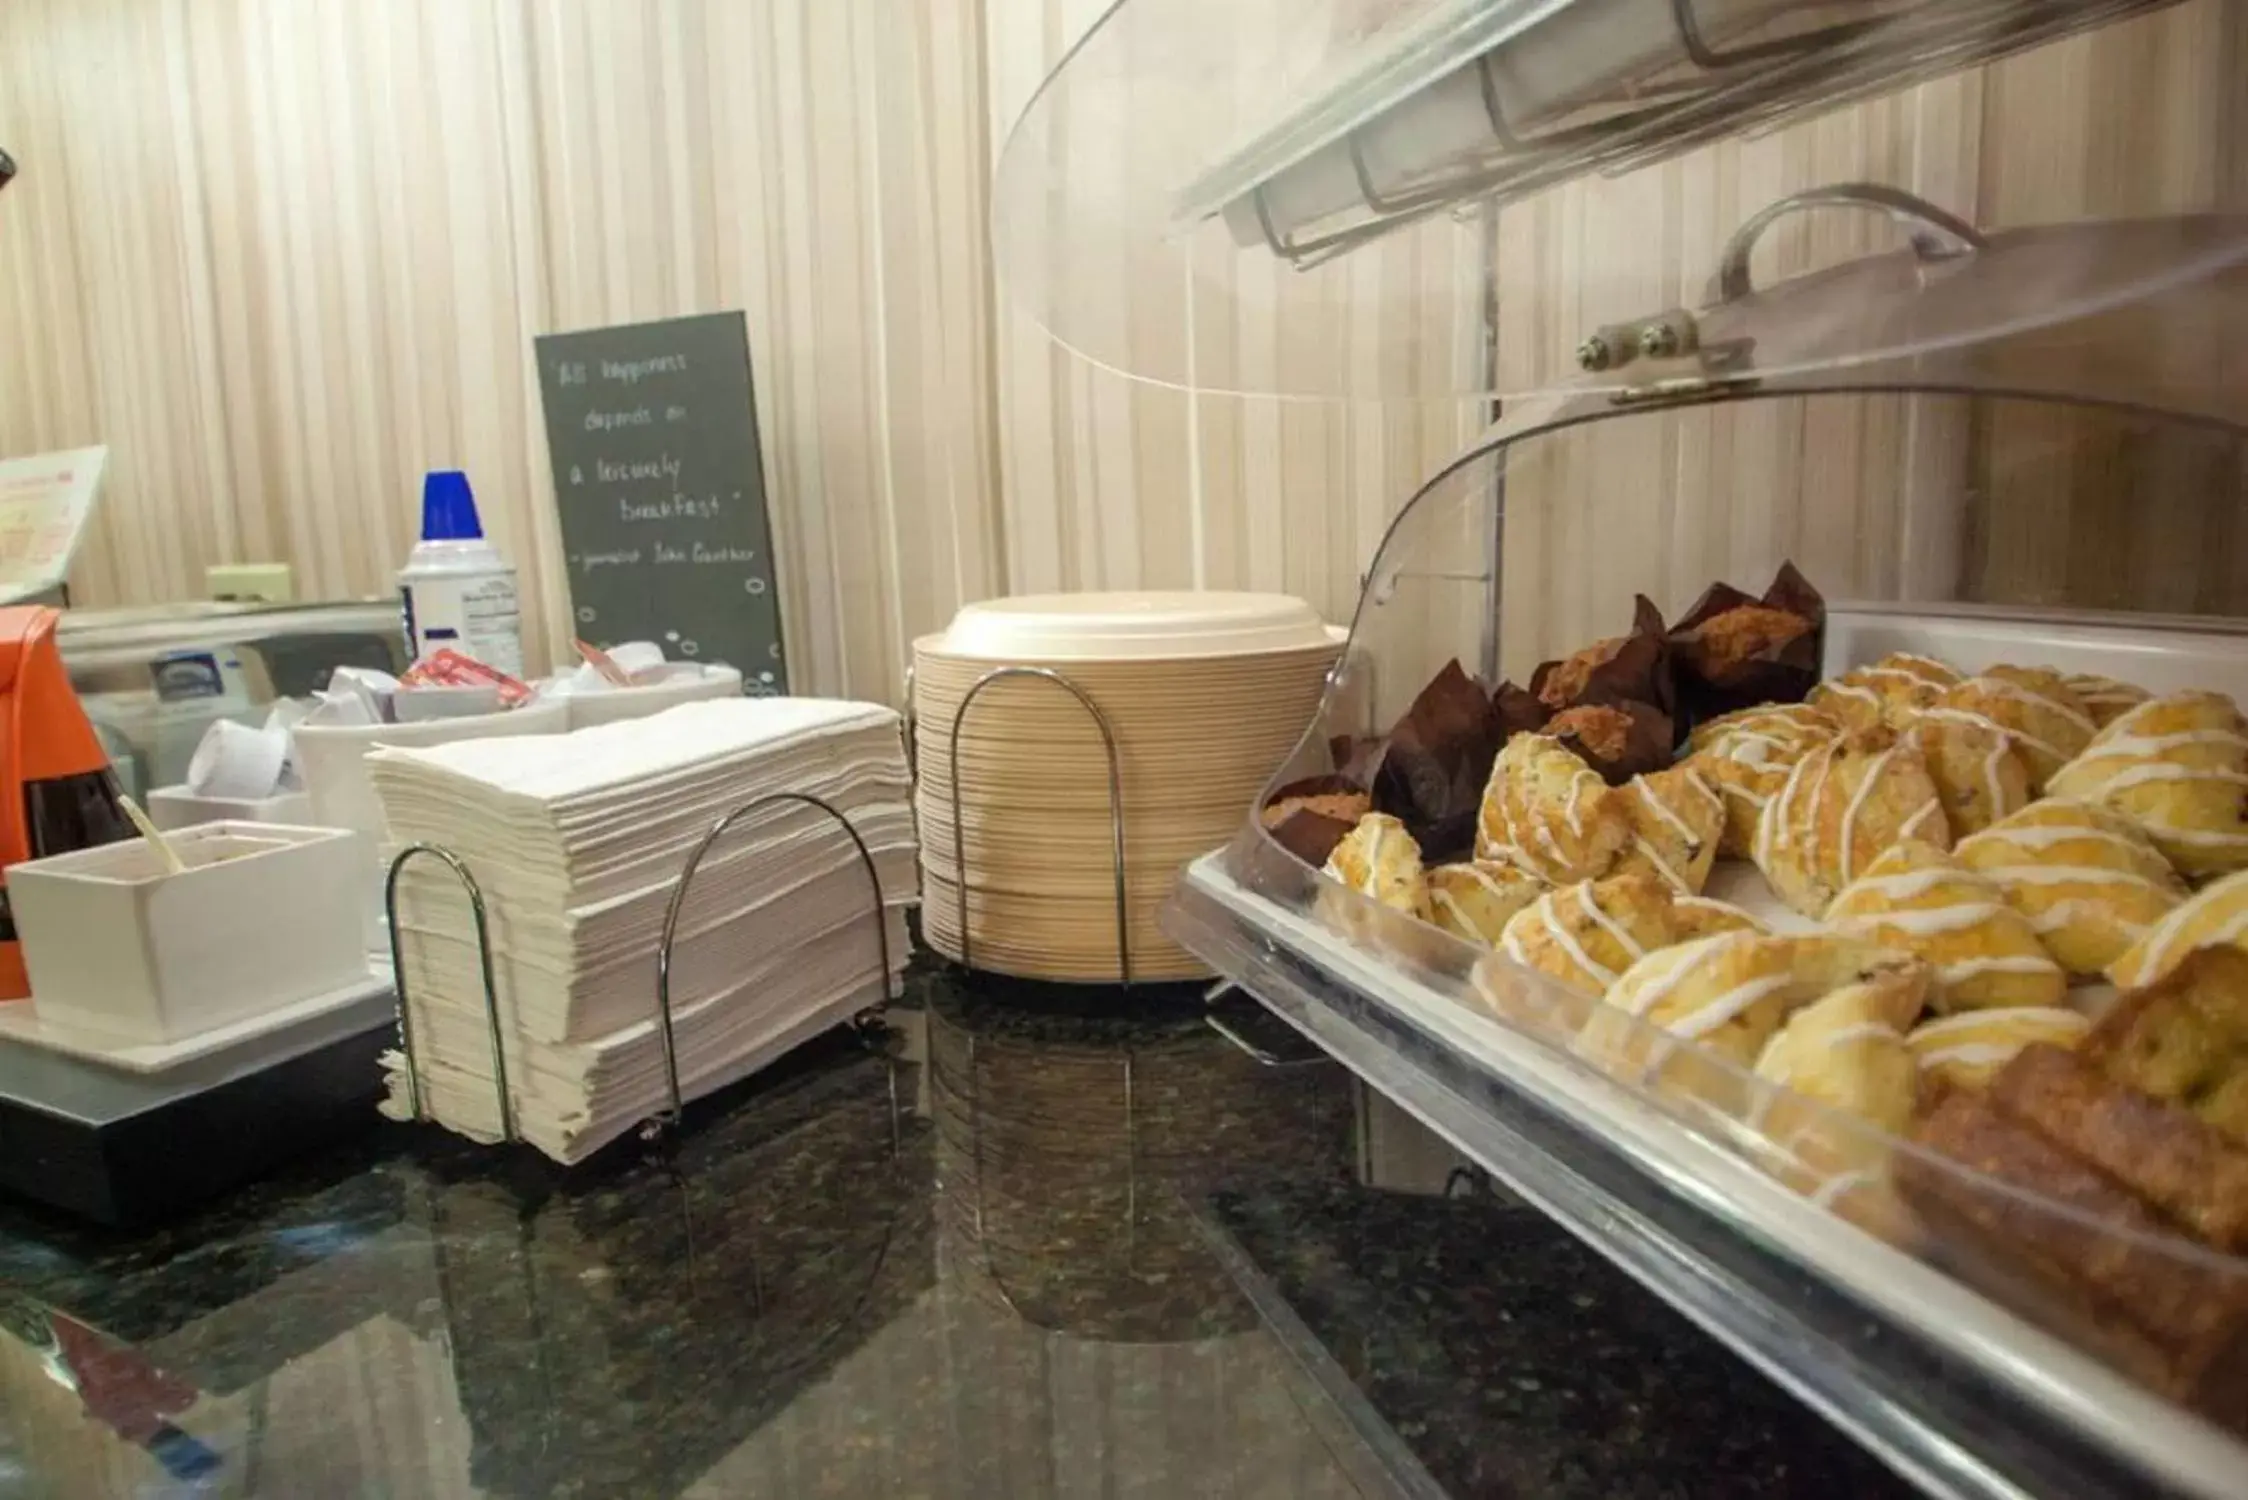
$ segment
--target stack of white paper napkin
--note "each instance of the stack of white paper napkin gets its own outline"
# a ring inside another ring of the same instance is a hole
[[[439,844],[464,860],[485,896],[507,1083],[518,1134],[557,1161],[576,1161],[669,1105],[656,1003],[657,954],[664,918],[688,856],[720,816],[778,792],[815,796],[848,819],[871,853],[880,880],[890,973],[883,974],[873,892],[849,835],[819,808],[784,799],[737,819],[701,859],[681,914],[671,961],[671,1000],[682,1097],[691,1099],[747,1075],[789,1048],[887,997],[908,953],[902,911],[916,897],[910,791],[897,714],[881,706],[813,699],[717,699],[572,733],[371,751],[366,760],[395,845]],[[502,1133],[497,1079],[470,902],[455,876],[426,855],[408,863],[398,883],[399,982],[409,1001],[423,1114],[467,1136],[490,1141]],[[387,1112],[410,1112],[403,1056],[391,1057]]]

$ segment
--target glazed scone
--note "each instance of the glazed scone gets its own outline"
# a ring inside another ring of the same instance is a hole
[[[1510,865],[1493,862],[1472,862],[1440,866],[1427,872],[1431,920],[1440,928],[1486,946],[1497,946],[1509,921],[1544,892],[1543,884]]]
[[[1642,875],[1624,875],[1598,881],[1584,881],[1540,895],[1508,923],[1500,941],[1501,949],[1518,963],[1544,973],[1580,995],[1599,996],[1634,962],[1675,942],[1671,893],[1658,880]]]
[[[2116,718],[2150,699],[2152,695],[2145,689],[2098,674],[2069,674],[2063,680],[2097,725],[2103,728]]]
[[[1969,720],[1927,717],[1911,727],[1909,737],[1920,752],[1943,805],[1947,823],[1957,838],[1980,830],[2030,804],[2032,779],[2028,764],[2012,736],[1994,726]]]
[[[2149,700],[2110,722],[2078,757],[2052,778],[2052,794],[2102,804],[2135,821],[2180,872],[2194,879],[2248,868],[2248,726],[2231,698],[2214,692],[2187,692]]]
[[[1674,897],[1671,910],[1677,940],[1682,942],[1725,933],[1744,931],[1767,935],[1770,929],[1761,919],[1741,907],[1712,897],[1691,895]]]
[[[1962,680],[1962,673],[1933,657],[1897,652],[1820,683],[1812,691],[1809,702],[1849,729],[1859,730],[1885,726],[1898,732],[1908,728],[1922,710],[1935,704],[1942,694]]]
[[[1551,885],[1564,885],[1606,875],[1630,842],[1633,824],[1620,791],[1612,788],[1581,758],[1548,735],[1519,734],[1510,739],[1493,764],[1481,803],[1476,846],[1477,859],[1506,862]]]
[[[2008,903],[1995,884],[1933,845],[1906,839],[1887,850],[1836,899],[1823,918],[1829,927],[1886,946],[1912,952],[1934,966],[1937,976],[1936,1005],[1943,1010],[2055,1006],[2068,986],[2065,973],[2040,942],[2027,917]]]
[[[1426,920],[1429,916],[1429,891],[1418,844],[1396,817],[1381,813],[1369,813],[1337,844],[1324,869],[1325,874],[1387,908]]]
[[[1816,748],[1797,763],[1760,815],[1752,857],[1777,894],[1797,911],[1817,919],[1844,888],[1894,844],[1911,837],[1948,849],[1951,837],[1935,786],[1918,751],[1909,740],[1880,729],[1854,733]]]
[[[1957,844],[1956,858],[1995,884],[2010,904],[2027,918],[2048,951],[2072,974],[2101,974],[2185,898],[2186,887],[2152,843],[2130,820],[2095,804],[2050,797]]]
[[[2082,1041],[2091,1023],[2079,1012],[2058,1006],[1967,1011],[1926,1021],[1909,1032],[1905,1038],[1922,1072],[1946,1085],[1980,1089],[2021,1050],[2036,1041],[2073,1049]]]
[[[1723,798],[1726,816],[1719,852],[1729,857],[1746,858],[1752,851],[1758,819],[1770,798],[1782,788],[1794,766],[1815,748],[1832,741],[1840,730],[1829,717],[1807,705],[1787,705],[1745,710],[1700,724],[1688,740],[1694,753],[1688,762]]]
[[[1633,778],[1623,789],[1624,803],[1633,823],[1633,836],[1614,872],[1654,874],[1679,895],[1696,895],[1702,890],[1716,857],[1726,815],[1724,800],[1691,762]]]
[[[1580,1050],[1621,1071],[1642,1073],[1655,1067],[1691,1072],[1687,1056],[1651,1039],[1645,1028],[1627,1022],[1648,1022],[1671,1038],[1685,1039],[1744,1069],[1751,1067],[1791,1012],[1838,989],[1868,983],[1903,984],[1916,995],[1926,993],[1926,967],[1913,957],[1838,935],[1822,934],[1786,937],[1736,931],[1659,950],[1634,963],[1607,993],[1606,1003],[1580,1036]]]
[[[1920,714],[1923,719],[1980,726],[2004,731],[2012,737],[2029,771],[2032,793],[2042,793],[2053,774],[2083,750],[2100,728],[2059,674],[2048,669],[1999,666],[1954,685]]]
[[[2167,978],[2196,949],[2229,946],[2248,950],[2248,870],[2211,884],[2175,908],[2107,969],[2108,979],[2122,990],[2138,990]]]
[[[1772,1087],[1758,1093],[1748,1121],[1809,1180],[1821,1183],[1844,1173],[1877,1171],[1886,1165],[1890,1138],[1909,1126],[1918,1092],[1918,1067],[1904,1037],[1926,999],[1926,971],[1904,969],[1839,988],[1794,1012],[1761,1051],[1754,1068],[1757,1078]]]

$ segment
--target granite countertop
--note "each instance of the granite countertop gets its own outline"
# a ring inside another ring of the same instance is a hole
[[[1261,1067],[1172,999],[1068,1004],[1006,984],[920,976],[879,1034],[840,1033],[692,1112],[687,1130],[660,1149],[630,1143],[568,1175],[521,1150],[476,1150],[426,1127],[376,1126],[349,1147],[188,1220],[136,1237],[95,1232],[13,1205],[0,1216],[0,1496],[1211,1496],[1889,1496],[1907,1492],[1842,1438],[1531,1211],[1508,1202],[1329,1062]]]

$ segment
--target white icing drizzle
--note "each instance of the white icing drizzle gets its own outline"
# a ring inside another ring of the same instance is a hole
[[[1823,690],[1829,694],[1857,699],[1879,706],[1882,701],[1878,693],[1869,687],[1843,679],[1835,679],[1822,684]],[[1875,668],[1861,669],[1863,675],[1875,675]]]
[[[1876,893],[1895,899],[1904,900],[1920,896],[1947,884],[1958,882],[1962,878],[1959,871],[1942,866],[1880,875],[1870,874],[1860,877],[1840,900],[1846,902],[1857,891]]]
[[[1633,841],[1634,850],[1648,861],[1671,888],[1682,895],[1692,895],[1692,888],[1647,840],[1635,835]]]
[[[1999,884],[2048,885],[2121,883],[2167,893],[2161,884],[2135,871],[2106,866],[2068,866],[2031,864],[2018,866],[1982,867],[1980,873]]]
[[[1694,971],[1698,964],[1710,951],[1695,944],[1668,950],[1666,957],[1674,956],[1667,967],[1658,967],[1627,997],[1628,1003],[1621,1007],[1633,1016],[1644,1017]]]
[[[2060,973],[2058,965],[2049,958],[2042,956],[2003,956],[1962,960],[1938,965],[1938,977],[1947,988],[1969,978],[1991,973],[2041,975]]]
[[[1689,1015],[1667,1025],[1666,1029],[1681,1037],[1697,1039],[1712,1033],[1741,1015],[1762,1000],[1795,982],[1792,973],[1782,973],[1750,981],[1726,991],[1698,1007]]]
[[[2223,891],[2226,900],[2235,894],[2248,893],[2248,884],[2235,877],[2204,892],[2202,896],[2179,907],[2164,918],[2141,945],[2139,961],[2130,968],[2129,976],[2118,975],[2118,983],[2145,982],[2168,972],[2182,955],[2178,953],[2182,938],[2221,903],[2211,899]],[[2213,931],[2196,933],[2188,947],[2196,948],[2235,943],[2248,931],[2248,904],[2227,922]]]
[[[1907,908],[1878,912],[1829,913],[1829,922],[1848,931],[1861,933],[1871,929],[1889,928],[1913,937],[1925,937],[1971,929],[1997,917],[2007,909],[2001,903],[1961,902],[1933,908]]]
[[[1702,841],[1684,819],[1659,796],[1646,778],[1640,777],[1632,783],[1642,804],[1656,817],[1675,831],[1681,841],[1691,847]],[[1690,771],[1689,778],[1701,785]]]
[[[2157,830],[2164,839],[2170,842],[2208,847],[2230,847],[2237,844],[2248,844],[2248,831],[2237,833],[2218,830],[2199,830],[2161,823],[2150,823],[2149,826]]]
[[[2106,921],[2127,934],[2134,942],[2147,932],[2147,924],[2129,919],[2110,908],[2089,901],[2060,900],[2041,911],[2028,914],[2033,929],[2041,936],[2065,930],[2083,921]]]
[[[1688,894],[1680,896],[1674,901],[1674,907],[1687,907],[1702,908],[1730,915],[1742,921],[1749,932],[1761,932],[1764,923],[1744,908],[1712,897]]]
[[[1855,875],[1854,862],[1855,827],[1864,805],[1896,751],[1893,746],[1882,751],[1867,768],[1847,803],[1840,833],[1840,858],[1837,872],[1845,883]],[[1816,867],[1816,842],[1810,851],[1814,869]],[[1813,834],[1818,830],[1814,811]]]
[[[1956,852],[1964,854],[1975,848],[1989,844],[2004,843],[2029,851],[2077,841],[2099,843],[2122,849],[2141,860],[2159,857],[2144,841],[2131,835],[2093,826],[2052,823],[2039,823],[1988,829],[1961,842]]]
[[[1900,826],[1897,837],[1901,841],[1915,836],[1923,823],[1933,817],[1940,816],[1941,810],[1938,800],[1931,798]]]
[[[1481,935],[1481,929],[1466,910],[1453,896],[1450,892],[1439,887],[1431,890],[1432,903],[1449,914],[1458,928]]]
[[[1969,1011],[1921,1023],[1907,1038],[1917,1052],[1930,1039],[1941,1041],[1959,1033],[1973,1034],[1990,1028],[2026,1027],[2033,1033],[2028,1040],[2082,1035],[2088,1024],[2074,1012],[2050,1007],[2014,1006]]]
[[[1567,953],[1571,960],[1603,988],[1614,983],[1617,977],[1615,972],[1594,960],[1555,916],[1557,898],[1569,892],[1554,892],[1541,897],[1532,909],[1538,912],[1539,920],[1553,941]],[[1534,968],[1522,947],[1514,926],[1510,924],[1503,944],[1511,956]],[[1589,881],[1569,890],[1584,892],[1586,906],[1591,907]]]
[[[1573,837],[1581,841],[1585,836],[1580,813],[1580,800],[1582,784],[1589,778],[1597,787],[1604,784],[1598,774],[1586,769],[1576,771],[1572,778],[1568,795],[1564,804],[1564,818]]]
[[[1807,1196],[1809,1202],[1832,1212],[1836,1200],[1852,1188],[1863,1186],[1871,1187],[1880,1184],[1879,1173],[1863,1168],[1843,1172],[1825,1180]]]
[[[1592,883],[1588,880],[1573,888],[1578,894],[1580,903],[1589,918],[1603,929],[1635,959],[1644,956],[1647,950],[1625,929],[1613,921],[1600,904]]]
[[[2088,749],[2080,759],[2087,763],[2114,757],[2145,755],[2154,756],[2176,749],[2194,745],[2226,745],[2248,753],[2248,737],[2234,731],[2219,729],[2199,729],[2152,736],[2111,735]]]
[[[1873,1039],[1886,1039],[1893,1042],[1903,1042],[1902,1034],[1893,1026],[1880,1020],[1865,1020],[1838,1028],[1816,1039],[1821,1048],[1838,1048]]]
[[[2006,759],[2012,752],[2011,742],[2002,735],[1998,737],[1992,749],[1982,763],[1982,774],[1989,801],[1989,816],[1994,819],[2002,817],[2011,811],[2005,786],[2000,773]]]
[[[1916,1055],[1923,1068],[1937,1068],[1952,1064],[1960,1064],[1979,1069],[2003,1065],[2032,1041],[2046,1039],[2041,1037],[2025,1037],[2017,1040],[1999,1041],[1968,1041],[1937,1048],[1916,1048]]]
[[[1806,771],[1815,759],[1830,763],[1833,749],[1830,745],[1797,761],[1777,795],[1764,804],[1760,817],[1754,847],[1754,859],[1759,866],[1769,869],[1774,846],[1788,841],[1783,836],[1789,813]]]
[[[2166,781],[2211,781],[2237,785],[2248,785],[2248,773],[2228,769],[2202,768],[2165,763],[2128,766],[2099,783],[2100,792],[2115,792],[2146,783]]]
[[[2071,756],[2050,741],[1986,715],[1967,710],[1950,707],[1932,707],[1922,711],[1922,718],[1971,724],[1991,731],[2034,748],[2056,762],[2067,762]],[[1989,679],[1974,679],[1981,682]]]
[[[2031,707],[2049,712],[2072,724],[2087,735],[2097,733],[2097,722],[2080,711],[2025,685],[2003,678],[1979,675],[1971,681],[1977,687],[2004,697],[2010,697]]]

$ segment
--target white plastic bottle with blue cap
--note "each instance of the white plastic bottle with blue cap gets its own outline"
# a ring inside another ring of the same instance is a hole
[[[398,575],[408,650],[414,661],[447,646],[513,677],[523,674],[520,611],[515,569],[484,536],[469,479],[459,471],[432,471],[424,478],[422,536]]]

